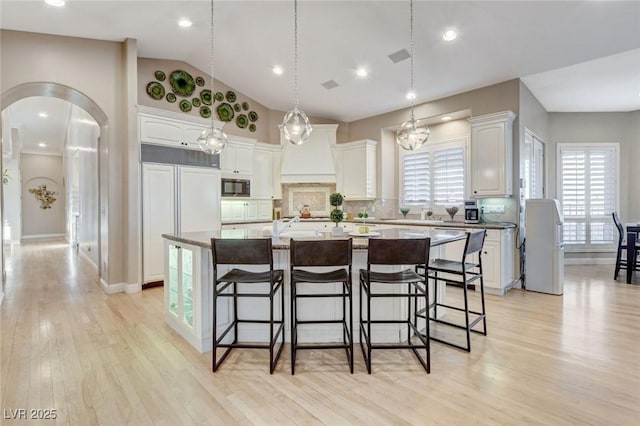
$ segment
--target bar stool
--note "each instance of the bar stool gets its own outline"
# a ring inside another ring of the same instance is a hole
[[[471,342],[470,333],[473,332],[487,335],[482,259],[481,254],[487,230],[481,230],[467,233],[464,251],[460,262],[444,259],[436,259],[429,263],[428,272],[434,274],[427,277],[434,280],[434,295],[433,316],[429,320],[465,330],[466,334],[466,347],[432,336],[431,340],[437,341],[470,352],[471,348]],[[448,283],[461,284],[463,291],[463,307],[455,306],[438,302],[437,293],[438,281],[444,281]],[[467,286],[479,279],[480,285],[481,312],[470,310]],[[464,312],[465,321],[463,325],[437,318],[437,310],[439,306],[458,311]],[[478,263],[467,262],[468,257],[476,253],[478,257]],[[460,279],[439,276],[438,273],[445,273],[460,277]],[[483,324],[483,331],[473,329],[481,320]],[[424,310],[418,315],[425,318],[429,313]],[[470,322],[470,313],[476,316],[474,320]],[[417,270],[424,269],[424,265],[420,265]]]
[[[359,270],[360,286],[360,343],[368,373],[371,374],[371,355],[372,349],[411,349],[427,373],[430,373],[430,356],[429,321],[425,321],[426,327],[423,335],[418,328],[416,311],[420,300],[422,306],[428,306],[428,288],[426,277],[415,272],[413,268],[395,272],[384,272],[372,271],[372,267],[427,264],[429,263],[430,238],[418,239],[369,239],[367,269]],[[371,301],[377,298],[394,298],[407,299],[407,319],[396,319],[372,320]],[[372,344],[371,324],[406,324],[407,328],[406,343],[400,344],[388,343]],[[408,286],[406,292],[389,292],[389,288],[397,288],[404,285]],[[385,288],[385,292],[374,292],[372,284],[379,284],[378,288]],[[363,291],[366,296],[366,317],[363,312]],[[423,349],[426,353],[424,358],[419,354],[418,349]],[[420,341],[412,344],[412,335]]]
[[[352,238],[342,240],[324,240],[302,241],[290,240],[291,294],[291,375],[295,374],[296,354],[297,350],[312,349],[345,349],[351,373],[354,373],[353,341],[351,327],[353,321],[352,308]],[[334,320],[325,319],[315,320],[298,320],[298,300],[306,298],[342,298],[342,318]],[[299,324],[342,324],[343,332],[343,343],[317,344],[308,344],[304,345],[298,343],[298,328]],[[342,292],[320,293],[299,293],[297,286],[302,283],[313,284],[319,284],[323,287],[335,283],[342,283]],[[335,267],[340,265],[343,268],[320,272],[313,272],[302,269],[299,267]],[[349,320],[346,319],[348,304]]]
[[[255,239],[215,239],[211,239],[213,268],[213,310],[212,369],[214,373],[225,359],[233,348],[264,349],[269,349],[270,359],[270,375],[274,370],[284,346],[284,311],[283,270],[273,268],[273,257],[272,242],[271,238]],[[238,298],[268,298],[270,309],[268,320],[238,318]],[[238,324],[252,324],[269,324],[269,344],[246,343],[238,342]],[[218,336],[217,323],[218,298],[232,298],[233,310],[233,318],[230,325]],[[218,278],[218,272],[219,265],[259,265],[268,266],[268,270],[261,272],[254,272],[233,268]],[[239,292],[239,283],[255,289],[262,283],[269,283],[269,288],[267,292]],[[280,290],[280,319],[275,319],[275,308],[274,299]],[[223,343],[223,339],[233,329],[233,339],[231,343]],[[217,356],[217,348],[227,348],[218,360]],[[277,340],[281,336],[281,342],[277,352],[275,351]]]

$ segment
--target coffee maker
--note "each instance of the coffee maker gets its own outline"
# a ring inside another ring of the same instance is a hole
[[[464,200],[465,218],[465,223],[480,223],[480,213],[479,209],[477,205],[477,200]]]

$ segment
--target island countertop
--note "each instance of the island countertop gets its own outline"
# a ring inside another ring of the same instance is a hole
[[[460,221],[427,220],[413,219],[383,219],[368,218],[364,219],[343,220],[343,223],[364,224],[385,225],[410,226],[422,226],[426,228],[430,228],[434,227],[441,228],[456,228],[479,229],[489,229],[502,230],[516,227],[516,224],[511,222],[495,222],[467,223]],[[222,225],[235,225],[240,226],[250,224],[256,224],[263,223],[268,226],[273,221],[259,220],[246,220],[244,221],[224,221]],[[300,221],[305,223],[310,222],[330,222],[329,217],[313,217],[311,218],[301,218]],[[290,216],[284,219],[291,219]]]
[[[299,232],[297,239],[312,240],[353,238],[353,249],[367,250],[369,238],[390,239],[405,238],[409,239],[418,238],[431,238],[431,246],[436,246],[466,238],[464,231],[427,228],[423,230],[400,228],[380,229],[370,236],[353,233],[346,233],[342,236],[333,236],[331,232],[315,231]],[[290,237],[271,237],[269,232],[253,229],[241,228],[227,230],[181,233],[161,234],[164,239],[211,249],[211,238],[231,238],[235,239],[272,238],[273,248],[279,250],[289,249]]]

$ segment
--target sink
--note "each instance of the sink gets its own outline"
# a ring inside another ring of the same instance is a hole
[[[280,234],[278,238],[296,238],[313,237],[317,237],[318,235],[317,231],[313,230],[295,230],[291,231],[286,231]]]

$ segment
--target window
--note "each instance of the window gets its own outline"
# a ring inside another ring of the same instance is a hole
[[[525,129],[525,141],[523,151],[524,160],[523,169],[521,175],[524,180],[524,196],[526,199],[533,198],[545,198],[544,183],[545,176],[544,171],[544,156],[545,148],[544,143],[529,131]]]
[[[558,187],[565,220],[563,238],[568,247],[579,249],[609,249],[615,244],[614,229],[610,214],[617,209],[618,199],[618,144],[590,144],[586,145],[566,144],[558,144],[559,160]]]
[[[436,210],[439,206],[444,213],[444,207],[454,204],[459,206],[463,204],[465,192],[465,154],[466,138],[459,138],[454,140],[429,142],[424,146],[415,151],[401,151],[400,160],[401,186],[400,191],[403,205]]]

